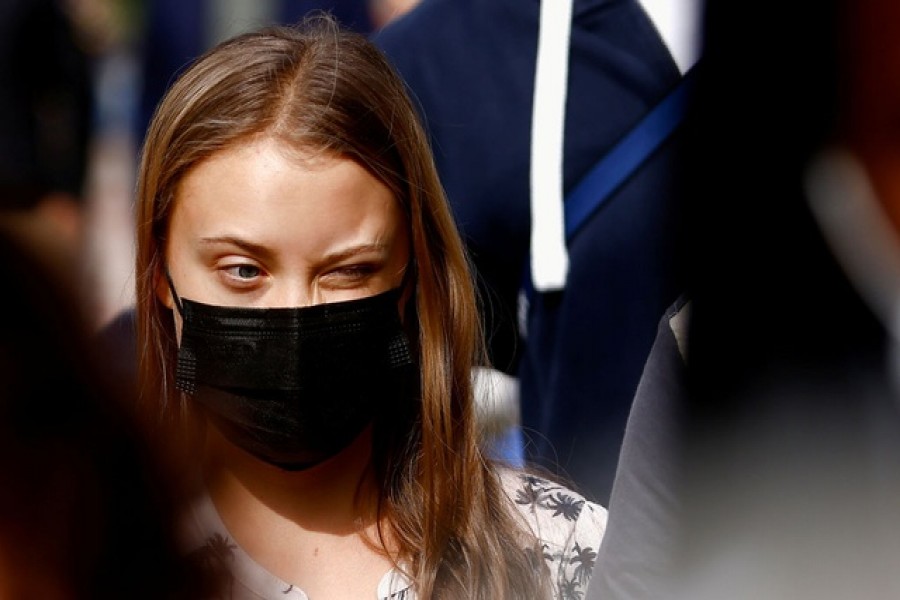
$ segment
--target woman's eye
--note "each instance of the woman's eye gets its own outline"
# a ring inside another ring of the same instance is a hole
[[[368,264],[363,264],[361,265],[353,265],[345,268],[344,273],[350,276],[359,277],[365,276],[370,274],[375,271],[375,266]]]
[[[330,279],[337,279],[343,282],[354,282],[366,279],[377,270],[375,266],[370,264],[355,264],[342,266],[334,269],[327,274]]]
[[[256,277],[260,274],[260,269],[254,266],[248,265],[242,265],[237,268],[237,275],[241,278],[248,279]]]
[[[262,275],[262,271],[259,267],[248,264],[241,264],[228,267],[223,270],[233,278],[244,281],[251,280],[256,278]]]

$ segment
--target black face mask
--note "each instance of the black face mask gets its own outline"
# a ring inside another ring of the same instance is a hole
[[[168,281],[183,322],[176,374],[176,386],[202,405],[213,424],[233,443],[262,460],[287,470],[303,470],[330,458],[353,442],[380,411],[390,411],[408,400],[417,380],[409,345],[400,322],[398,307],[399,289],[362,299],[298,308],[247,308],[214,306],[178,298],[170,277]]]

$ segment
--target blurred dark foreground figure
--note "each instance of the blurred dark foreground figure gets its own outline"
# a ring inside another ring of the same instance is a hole
[[[125,407],[132,388],[120,385],[97,367],[76,299],[66,280],[48,262],[48,248],[18,219],[11,225],[7,214],[0,224],[0,261],[8,281],[0,301],[6,320],[0,331],[0,512],[0,598],[86,599],[128,598],[199,598],[204,592],[177,557],[171,507],[173,499],[162,463],[147,451],[141,431]]]
[[[727,3],[709,3],[705,18],[704,65],[696,90],[685,154],[685,200],[689,207],[685,256],[691,302],[685,398],[676,395],[678,384],[662,390],[655,404],[682,413],[687,428],[638,416],[629,426],[641,441],[675,439],[684,444],[683,473],[676,482],[649,461],[620,463],[609,519],[609,533],[598,556],[598,570],[587,598],[786,599],[892,598],[900,594],[900,266],[900,156],[896,124],[900,121],[900,4],[884,0],[832,1],[781,5],[777,19]],[[643,503],[643,515],[628,509],[663,481],[677,486],[678,533],[667,557],[650,547],[634,548],[662,537],[652,530],[633,543],[626,578],[603,559],[627,540],[628,520],[670,525],[672,505]]]

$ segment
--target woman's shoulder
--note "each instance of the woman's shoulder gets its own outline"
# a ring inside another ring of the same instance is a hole
[[[501,469],[499,473],[504,491],[541,541],[552,544],[563,545],[572,541],[573,537],[591,543],[596,548],[606,529],[607,511],[603,506],[586,498],[581,494],[562,484],[536,474],[509,469]]]
[[[592,573],[595,559],[606,528],[607,509],[566,486],[535,474],[507,469],[501,469],[500,476],[503,488],[524,521],[538,540],[543,550],[543,557],[550,571],[558,590],[584,591]]]

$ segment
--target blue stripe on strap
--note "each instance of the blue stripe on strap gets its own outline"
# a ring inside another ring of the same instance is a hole
[[[587,173],[566,198],[564,206],[565,212],[566,238],[571,239],[584,223],[669,136],[682,122],[686,111],[689,89],[689,76],[697,69],[693,68],[680,79],[680,83],[661,101]]]

